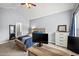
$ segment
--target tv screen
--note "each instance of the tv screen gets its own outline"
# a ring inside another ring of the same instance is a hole
[[[43,43],[48,44],[48,34],[44,33],[32,33],[32,36],[33,42],[38,42],[39,44],[39,42]]]
[[[74,52],[79,54],[79,37],[76,37],[68,36],[68,44],[67,48]]]

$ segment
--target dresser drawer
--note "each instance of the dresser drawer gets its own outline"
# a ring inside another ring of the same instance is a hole
[[[63,32],[56,32],[55,37],[55,41],[56,45],[58,45],[63,47],[67,47],[68,34],[69,33]]]

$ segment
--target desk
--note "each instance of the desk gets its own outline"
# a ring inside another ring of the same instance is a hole
[[[36,45],[32,46],[34,47],[28,48],[28,55],[31,56],[66,56],[77,55],[79,55],[71,51],[66,49],[67,48],[63,48],[52,44],[46,44],[41,47],[37,47]]]

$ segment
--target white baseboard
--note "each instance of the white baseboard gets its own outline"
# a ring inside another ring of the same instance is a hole
[[[6,43],[10,41],[8,40],[0,42],[0,44]]]

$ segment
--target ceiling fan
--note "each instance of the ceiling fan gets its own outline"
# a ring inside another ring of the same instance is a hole
[[[36,4],[30,3],[21,3],[21,5],[23,5],[27,7],[28,8],[30,8],[34,6],[35,8]]]

